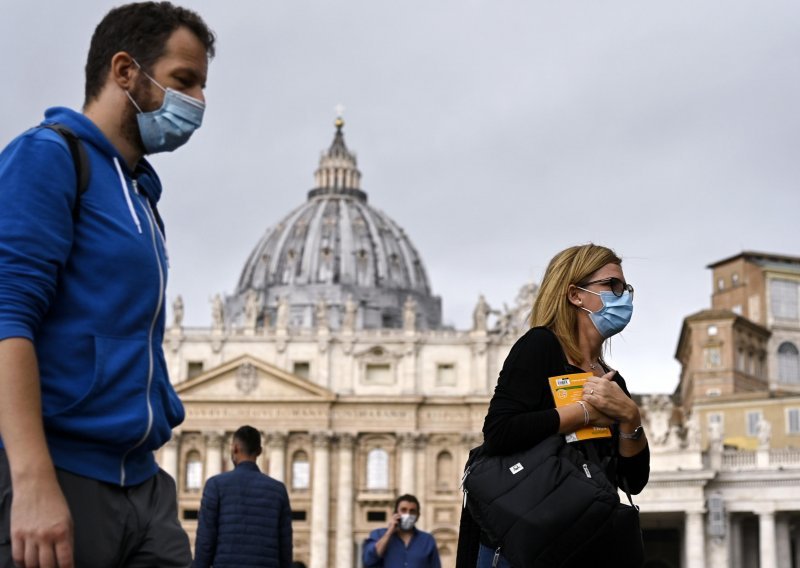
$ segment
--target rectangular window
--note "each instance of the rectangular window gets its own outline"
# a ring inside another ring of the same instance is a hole
[[[191,379],[202,374],[204,369],[204,363],[201,361],[187,361],[187,379]]]
[[[744,350],[740,348],[737,352],[737,362],[736,367],[738,371],[745,372],[746,366],[745,358],[745,354]]]
[[[436,386],[455,386],[457,382],[455,369],[455,365],[451,363],[441,363],[437,365],[436,374]]]
[[[184,509],[182,515],[183,520],[197,520],[199,516],[199,511],[196,509]]]
[[[387,518],[386,511],[367,511],[367,522],[385,522]]]
[[[202,486],[203,478],[202,480],[203,469],[203,465],[201,461],[190,460],[186,466],[186,490],[199,490]]]
[[[705,362],[706,368],[716,368],[721,366],[721,353],[719,347],[709,347],[705,349]]]
[[[791,408],[787,410],[787,432],[790,434],[800,434],[800,409],[796,408]]]
[[[746,416],[746,420],[747,436],[757,436],[758,434],[759,423],[762,419],[762,415],[761,411],[755,411],[751,412],[747,412]]]
[[[391,365],[388,363],[368,363],[365,367],[365,381],[367,384],[380,385],[390,385],[394,383]]]
[[[310,375],[310,363],[306,361],[295,361],[293,364],[293,374],[300,377],[305,379],[309,379]]]
[[[309,488],[310,484],[310,465],[308,461],[295,460],[292,464],[292,488],[296,490],[304,490]]]
[[[304,510],[292,510],[291,513],[291,517],[292,521],[305,521],[307,517],[306,511]]]
[[[800,314],[798,311],[798,282],[784,279],[774,279],[770,281],[770,306],[773,317],[777,319],[796,321],[800,318]]]

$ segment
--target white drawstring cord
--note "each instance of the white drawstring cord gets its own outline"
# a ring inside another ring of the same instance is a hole
[[[117,157],[114,157],[114,161],[119,177],[123,194],[125,198],[129,211],[139,233],[142,234],[142,229],[140,221],[136,213],[131,199],[129,194],[129,190],[123,173]]]

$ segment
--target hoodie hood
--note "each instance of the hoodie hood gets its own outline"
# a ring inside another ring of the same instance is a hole
[[[159,179],[152,165],[144,158],[140,159],[134,171],[129,170],[126,162],[115,146],[111,143],[100,129],[85,115],[65,107],[54,107],[47,109],[43,123],[60,123],[68,127],[84,142],[91,145],[112,160],[116,158],[125,174],[136,179],[141,192],[145,194],[152,203],[158,203],[162,192],[162,187]]]

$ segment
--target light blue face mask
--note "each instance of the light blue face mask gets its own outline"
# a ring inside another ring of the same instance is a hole
[[[165,88],[142,70],[146,77],[165,92],[163,103],[159,109],[149,112],[144,112],[134,100],[128,91],[125,91],[128,97],[139,112],[137,118],[141,138],[147,154],[172,151],[186,143],[195,131],[201,126],[205,108],[204,102],[169,88]]]
[[[578,306],[582,309],[588,312],[591,320],[603,338],[607,339],[620,332],[627,326],[631,319],[633,310],[632,299],[631,293],[627,290],[623,292],[622,296],[618,297],[611,291],[606,291],[598,293],[584,288],[577,287],[582,290],[600,296],[604,306],[596,312],[592,312],[583,306]]]

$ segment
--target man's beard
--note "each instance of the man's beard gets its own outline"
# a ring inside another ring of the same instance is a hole
[[[139,112],[129,100],[122,118],[122,135],[135,149],[143,155],[147,153],[143,142],[141,136],[137,118]],[[150,112],[159,108],[161,103],[157,102],[151,83],[146,77],[141,77],[130,92],[130,95],[143,112]]]

